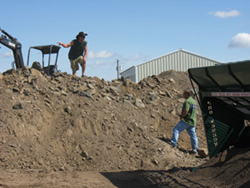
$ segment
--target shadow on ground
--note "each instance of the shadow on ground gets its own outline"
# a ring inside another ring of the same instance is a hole
[[[115,186],[119,188],[150,188],[169,187],[187,187],[180,180],[180,179],[171,174],[177,172],[182,171],[190,171],[193,169],[191,168],[172,168],[172,169],[165,171],[145,171],[141,170],[135,171],[113,172],[102,172],[101,174],[111,182]]]
[[[119,188],[138,188],[142,187],[147,188],[158,188],[158,186],[154,183],[149,180],[144,174],[144,171],[127,171],[123,172],[105,172],[101,173],[103,176],[110,180],[113,184]]]

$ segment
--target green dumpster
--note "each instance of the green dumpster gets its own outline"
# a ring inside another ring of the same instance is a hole
[[[250,60],[238,62],[230,63],[214,66],[188,69],[190,80],[194,89],[196,83],[199,90],[196,94],[202,113],[205,129],[209,153],[209,157],[212,157],[221,152],[231,147],[242,148],[250,147]]]

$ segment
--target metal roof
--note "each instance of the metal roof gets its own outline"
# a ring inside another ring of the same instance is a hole
[[[33,46],[29,48],[31,48],[39,50],[44,54],[54,53],[58,53],[59,49],[60,51],[60,46],[54,45],[44,45],[40,46]]]
[[[163,57],[172,55],[173,54],[179,52],[183,52],[189,54],[193,56],[196,56],[200,58],[207,59],[205,60],[216,62],[218,64],[222,64],[221,62],[214,60],[208,58],[194,53],[188,51],[186,50],[180,49],[175,51],[174,51],[164,55],[158,57],[147,61],[143,63],[133,66],[127,69],[122,72],[121,73],[121,74],[127,71],[133,67],[137,67],[148,63],[152,61],[154,61]]]

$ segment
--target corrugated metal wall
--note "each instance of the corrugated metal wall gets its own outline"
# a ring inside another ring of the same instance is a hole
[[[174,52],[149,61],[142,64],[136,66],[136,78],[137,76],[136,82],[138,82],[143,79],[149,76],[161,74],[159,73],[169,70],[183,71],[187,71],[190,68],[208,66],[212,66],[216,64],[220,64],[220,62],[209,59],[189,52],[183,50],[179,50],[179,51]]]

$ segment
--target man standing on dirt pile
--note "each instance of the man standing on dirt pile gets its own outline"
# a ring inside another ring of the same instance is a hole
[[[192,150],[190,152],[191,154],[195,154],[197,153],[198,145],[198,140],[196,135],[195,128],[197,120],[197,104],[195,100],[192,98],[193,94],[191,90],[187,89],[188,90],[185,90],[182,97],[186,99],[183,105],[182,112],[180,116],[180,120],[178,124],[174,127],[173,132],[173,134],[171,140],[171,146],[173,147],[177,147],[177,145],[179,134],[180,133],[184,130],[186,129],[191,139]]]
[[[73,40],[69,43],[67,44],[61,43],[63,42],[59,42],[57,43],[65,48],[71,47],[68,56],[71,64],[72,74],[76,76],[77,76],[76,71],[80,69],[79,68],[78,62],[82,67],[82,77],[84,77],[84,75],[86,67],[86,59],[88,51],[87,45],[87,41],[85,41],[85,36],[87,36],[87,34],[83,32],[79,32],[79,34],[75,37],[77,38]],[[84,52],[84,56],[83,54]]]

